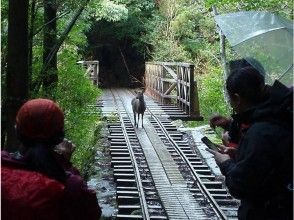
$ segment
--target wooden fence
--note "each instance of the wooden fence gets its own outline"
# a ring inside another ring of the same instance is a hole
[[[96,60],[92,61],[79,61],[76,63],[84,65],[86,68],[86,73],[89,78],[89,79],[93,81],[93,85],[99,86],[99,61]]]
[[[160,102],[164,104],[175,104],[186,113],[189,117],[194,118],[203,119],[200,115],[199,106],[198,94],[197,89],[197,84],[194,80],[194,65],[187,63],[158,62],[145,62],[145,79],[146,91],[154,98]]]

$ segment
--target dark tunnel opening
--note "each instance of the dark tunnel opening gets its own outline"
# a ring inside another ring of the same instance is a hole
[[[99,61],[99,83],[102,88],[117,87],[128,87],[132,88],[137,87],[142,87],[143,80],[145,69],[145,61],[144,54],[135,46],[136,42],[129,36],[119,36],[118,34],[120,30],[116,30],[115,26],[111,23],[106,21],[98,21],[87,34],[88,43],[88,47],[85,54],[88,59],[97,60]]]

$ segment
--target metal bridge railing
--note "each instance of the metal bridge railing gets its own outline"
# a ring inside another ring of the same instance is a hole
[[[197,85],[196,81],[194,81],[194,65],[187,63],[165,62],[145,62],[145,81],[146,91],[154,98],[160,102],[164,104],[175,104],[186,113],[190,117],[202,119],[200,115]]]

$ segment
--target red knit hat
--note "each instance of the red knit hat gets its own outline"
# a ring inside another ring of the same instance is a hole
[[[31,140],[42,140],[46,141],[55,136],[59,133],[63,131],[64,125],[64,116],[63,112],[56,103],[51,100],[45,99],[32,99],[34,100],[27,101],[19,110],[16,117],[16,122],[17,130],[21,136],[28,138]]]

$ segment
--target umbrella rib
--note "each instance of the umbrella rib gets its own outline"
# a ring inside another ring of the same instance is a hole
[[[252,33],[248,35],[247,36],[247,37],[239,42],[238,42],[231,46],[233,46],[233,47],[238,45],[239,44],[240,44],[250,39],[259,35],[274,31],[282,29],[286,29],[286,27],[277,27],[279,28],[275,28],[264,30],[260,30]]]
[[[288,66],[290,67],[277,79],[280,80],[292,67],[293,69],[293,62],[292,65]]]

